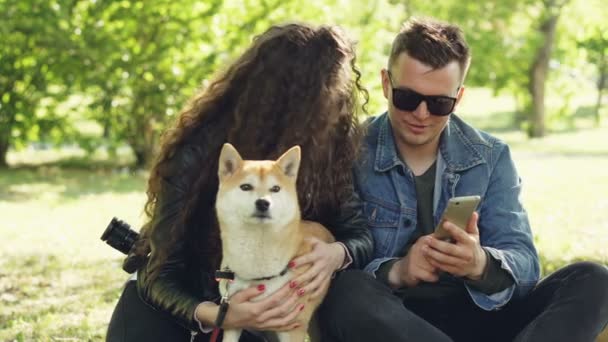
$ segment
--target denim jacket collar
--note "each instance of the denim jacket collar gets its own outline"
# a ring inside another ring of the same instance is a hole
[[[477,165],[487,162],[479,151],[474,147],[474,143],[469,135],[463,131],[464,127],[461,120],[455,114],[451,114],[447,125],[441,134],[439,147],[439,151],[447,169],[448,170],[454,172],[464,171]],[[488,144],[484,141],[479,141],[475,143]]]
[[[441,160],[447,170],[454,172],[462,171],[486,162],[481,153],[473,147],[474,143],[466,133],[459,126],[460,118],[452,114],[445,129],[441,133],[438,156]],[[398,166],[406,168],[399,155],[396,146],[387,112],[382,115],[378,133],[374,169],[378,172],[384,172]]]
[[[400,157],[397,150],[387,112],[382,115],[378,133],[374,169],[378,172],[385,172],[395,167],[400,166],[406,168]]]

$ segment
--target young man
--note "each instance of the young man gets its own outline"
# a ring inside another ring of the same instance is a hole
[[[337,276],[320,314],[331,316],[334,323],[326,327],[329,341],[593,341],[608,323],[608,269],[594,263],[577,263],[561,269],[539,282],[539,263],[526,213],[519,199],[521,184],[507,145],[494,137],[470,126],[453,113],[464,93],[463,83],[470,61],[469,49],[458,26],[428,20],[408,22],[394,40],[387,68],[381,74],[384,95],[388,101],[388,112],[369,120],[363,157],[355,172],[366,215],[375,241],[374,259],[363,272],[345,272]],[[450,198],[477,194],[483,199],[465,227],[458,227],[449,221],[443,226],[452,236],[452,241],[438,240],[433,233]]]

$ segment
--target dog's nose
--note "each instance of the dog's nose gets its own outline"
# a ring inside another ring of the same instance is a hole
[[[256,209],[261,212],[266,212],[268,209],[270,205],[270,203],[268,200],[262,199],[257,199],[255,203]]]

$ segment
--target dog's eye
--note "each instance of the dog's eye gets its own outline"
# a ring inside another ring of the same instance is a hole
[[[249,184],[242,184],[241,186],[240,184],[240,189],[244,191],[251,191],[253,188],[253,186]]]
[[[279,192],[281,188],[278,186],[277,185],[273,186],[271,189],[270,187],[270,192],[275,192],[275,193]]]

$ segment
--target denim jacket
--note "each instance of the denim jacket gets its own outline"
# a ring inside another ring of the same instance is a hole
[[[500,292],[487,295],[463,283],[474,302],[482,309],[491,310],[500,308],[512,298],[522,298],[539,280],[539,263],[527,215],[520,201],[521,181],[516,170],[507,145],[494,137],[471,127],[453,113],[447,125],[441,135],[437,158],[433,205],[434,224],[437,224],[449,198],[457,196],[480,195],[482,199],[477,209],[480,215],[478,223],[481,244],[515,280],[514,285]],[[388,115],[384,113],[367,121],[367,133],[363,148],[363,156],[354,170],[358,190],[364,202],[364,212],[375,241],[373,259],[364,269],[374,275],[382,263],[399,256],[417,226],[417,206],[413,173],[401,159],[396,148]]]

